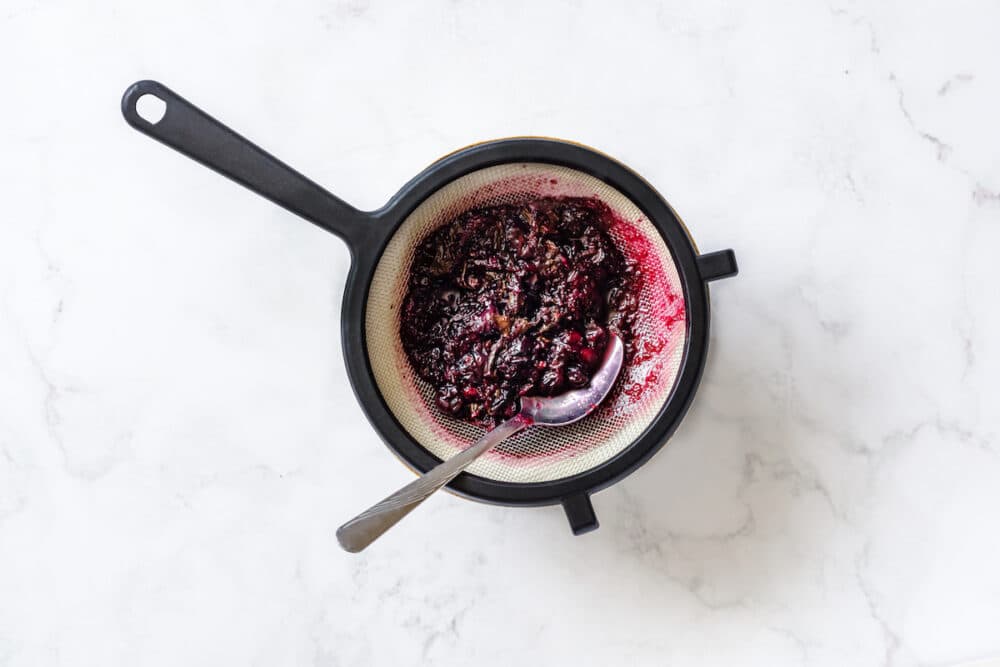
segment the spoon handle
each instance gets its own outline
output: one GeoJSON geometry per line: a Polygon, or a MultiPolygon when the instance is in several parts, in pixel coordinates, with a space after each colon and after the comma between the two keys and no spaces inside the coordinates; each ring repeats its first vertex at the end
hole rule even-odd
{"type": "Polygon", "coordinates": [[[336,535],[341,547],[350,552],[360,552],[436,491],[448,483],[480,456],[493,448],[501,442],[532,424],[531,419],[517,414],[483,436],[477,443],[438,465],[417,479],[344,524],[338,529],[336,535]]]}

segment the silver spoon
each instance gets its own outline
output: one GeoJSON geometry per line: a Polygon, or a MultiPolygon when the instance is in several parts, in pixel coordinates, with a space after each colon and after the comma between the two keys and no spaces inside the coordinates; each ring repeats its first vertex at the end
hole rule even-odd
{"type": "Polygon", "coordinates": [[[621,339],[611,333],[601,366],[594,375],[588,387],[548,398],[538,397],[522,397],[520,412],[486,434],[474,445],[453,456],[343,525],[337,531],[336,536],[342,548],[349,552],[360,552],[436,491],[445,485],[481,456],[503,441],[530,426],[562,426],[578,421],[594,410],[607,396],[614,384],[623,363],[624,351],[621,339]]]}

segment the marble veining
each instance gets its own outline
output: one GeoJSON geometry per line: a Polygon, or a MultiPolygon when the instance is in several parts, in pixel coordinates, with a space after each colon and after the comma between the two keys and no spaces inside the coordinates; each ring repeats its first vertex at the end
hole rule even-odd
{"type": "Polygon", "coordinates": [[[1000,499],[1000,311],[995,303],[1000,241],[1000,57],[996,3],[636,2],[621,8],[590,0],[531,3],[339,1],[289,3],[82,3],[11,0],[0,9],[4,102],[0,110],[0,476],[0,665],[450,665],[454,664],[940,666],[1000,653],[1000,533],[995,528],[1000,499]],[[602,529],[573,539],[559,509],[514,510],[437,496],[367,553],[351,557],[338,549],[332,532],[339,523],[410,477],[368,427],[346,380],[339,339],[340,300],[350,262],[342,243],[128,129],[116,108],[125,86],[140,78],[158,78],[358,207],[376,208],[417,171],[450,150],[481,139],[522,134],[558,136],[594,145],[634,167],[671,201],[704,249],[735,248],[742,275],[712,286],[712,350],[695,404],[669,445],[638,473],[593,497],[602,529]]]}

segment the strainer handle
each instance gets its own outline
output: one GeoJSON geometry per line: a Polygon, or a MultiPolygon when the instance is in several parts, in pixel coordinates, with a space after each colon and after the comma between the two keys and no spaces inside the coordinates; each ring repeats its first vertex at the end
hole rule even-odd
{"type": "Polygon", "coordinates": [[[352,245],[365,231],[364,219],[369,215],[354,208],[202,111],[159,82],[146,80],[135,83],[125,91],[121,105],[123,116],[132,127],[229,178],[326,230],[336,234],[352,245]],[[147,94],[166,104],[162,117],[154,122],[141,116],[136,105],[147,94]]]}
{"type": "Polygon", "coordinates": [[[336,533],[340,546],[348,552],[360,552],[430,496],[454,478],[479,457],[503,441],[530,425],[531,421],[519,415],[502,423],[481,438],[477,443],[438,465],[417,479],[341,526],[336,533]]]}

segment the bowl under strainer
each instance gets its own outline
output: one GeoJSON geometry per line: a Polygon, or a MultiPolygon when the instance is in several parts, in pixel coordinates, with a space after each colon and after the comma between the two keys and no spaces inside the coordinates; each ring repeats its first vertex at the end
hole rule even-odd
{"type": "Polygon", "coordinates": [[[400,314],[415,249],[429,233],[470,208],[521,203],[544,197],[593,197],[605,203],[612,212],[611,238],[623,254],[638,262],[643,278],[638,312],[633,329],[632,352],[617,387],[598,412],[576,424],[556,429],[531,428],[476,461],[468,470],[470,474],[505,483],[538,483],[571,477],[606,463],[631,445],[646,430],[670,396],[681,365],[687,333],[685,304],[676,264],[661,234],[634,202],[610,185],[579,170],[543,163],[506,163],[477,170],[454,180],[430,195],[405,218],[388,242],[376,266],[368,294],[365,316],[365,339],[368,358],[379,392],[393,416],[416,442],[439,459],[447,459],[482,436],[483,429],[449,417],[435,406],[433,389],[415,373],[400,342],[400,314]]]}

